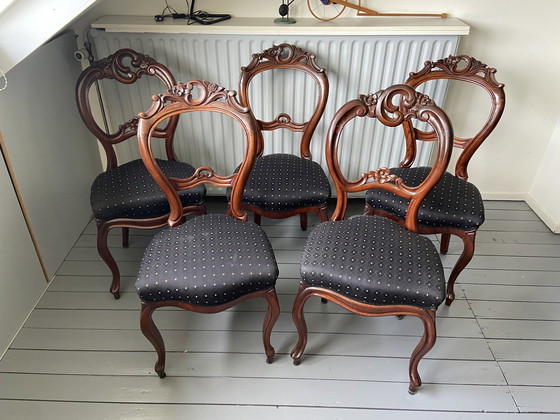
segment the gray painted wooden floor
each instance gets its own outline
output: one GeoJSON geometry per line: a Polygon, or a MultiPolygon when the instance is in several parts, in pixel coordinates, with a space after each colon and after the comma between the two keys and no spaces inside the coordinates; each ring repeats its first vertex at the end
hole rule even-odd
{"type": "MultiPolygon", "coordinates": [[[[154,374],[155,351],[138,329],[139,301],[132,286],[140,257],[154,231],[133,231],[130,249],[119,248],[117,234],[110,237],[123,275],[122,298],[116,302],[107,291],[110,283],[108,270],[96,254],[94,224],[90,224],[73,248],[55,278],[0,363],[0,419],[216,419],[424,419],[505,419],[560,418],[560,236],[552,234],[524,202],[486,202],[487,220],[477,236],[477,253],[457,284],[458,299],[451,306],[438,309],[438,342],[419,365],[424,385],[414,397],[407,394],[407,358],[419,339],[421,324],[416,318],[365,318],[352,315],[333,304],[322,305],[317,299],[309,302],[305,309],[310,333],[308,346],[301,365],[294,367],[288,354],[297,339],[290,312],[292,300],[297,290],[299,253],[306,235],[297,228],[298,218],[279,221],[263,220],[280,265],[278,289],[282,313],[271,338],[278,353],[272,366],[265,363],[260,332],[265,306],[263,301],[246,302],[222,314],[204,315],[177,310],[158,310],[154,316],[168,348],[167,377],[163,381],[154,374]]],[[[442,257],[448,272],[461,250],[460,242],[453,239],[449,255],[442,257]]],[[[352,213],[361,212],[361,203],[350,208],[352,213]]]]}

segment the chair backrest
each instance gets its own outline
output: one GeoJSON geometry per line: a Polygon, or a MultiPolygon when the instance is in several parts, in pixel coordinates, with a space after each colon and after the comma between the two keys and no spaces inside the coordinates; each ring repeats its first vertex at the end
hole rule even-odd
{"type": "MultiPolygon", "coordinates": [[[[177,83],[167,67],[147,55],[139,53],[131,49],[120,49],[108,57],[94,62],[80,74],[76,87],[76,99],[79,112],[85,124],[101,143],[106,153],[107,159],[107,169],[113,168],[118,165],[117,158],[114,146],[132,137],[136,136],[138,120],[137,116],[131,116],[130,120],[122,122],[113,132],[108,128],[102,128],[94,117],[90,100],[90,91],[93,85],[104,79],[111,79],[123,84],[131,85],[144,76],[156,77],[164,84],[159,92],[163,92],[172,87],[177,83]]],[[[154,136],[164,139],[167,158],[171,160],[176,160],[173,148],[173,137],[178,121],[178,117],[170,120],[166,127],[160,127],[155,131],[154,136]]],[[[101,95],[99,89],[97,94],[101,95]]]]}
{"type": "Polygon", "coordinates": [[[231,196],[229,200],[228,214],[239,220],[246,220],[247,216],[242,207],[243,192],[250,172],[257,156],[257,146],[261,139],[261,132],[253,115],[248,108],[239,104],[236,97],[237,93],[205,81],[191,81],[185,84],[179,83],[166,93],[153,96],[152,106],[147,112],[139,114],[138,131],[138,138],[141,157],[149,172],[166,195],[170,205],[170,212],[167,224],[172,227],[181,224],[184,220],[182,209],[182,204],[177,192],[194,187],[201,184],[210,184],[225,188],[232,187],[231,196]],[[205,111],[223,114],[229,116],[241,126],[245,139],[245,145],[243,161],[238,171],[227,175],[220,175],[209,166],[200,166],[191,177],[184,179],[168,178],[159,167],[152,150],[152,140],[159,124],[167,119],[195,111],[205,111]],[[198,93],[198,97],[193,97],[194,90],[198,93]]]}
{"type": "MultiPolygon", "coordinates": [[[[329,85],[325,71],[316,64],[315,55],[306,52],[294,45],[283,43],[259,53],[253,54],[252,60],[248,65],[241,68],[239,87],[239,100],[242,105],[251,108],[249,90],[250,82],[259,74],[270,70],[281,69],[293,70],[303,72],[314,79],[317,89],[317,96],[315,106],[311,115],[307,121],[296,121],[296,116],[291,116],[286,113],[280,113],[273,121],[264,121],[257,119],[261,130],[266,131],[281,129],[287,129],[294,132],[303,132],[300,143],[300,156],[306,159],[312,159],[310,148],[311,139],[324,111],[328,99],[329,85]]],[[[264,147],[264,143],[260,143],[258,153],[262,155],[264,147]]],[[[267,95],[274,97],[272,89],[267,95]]]]}
{"type": "Polygon", "coordinates": [[[412,232],[417,232],[418,210],[423,199],[444,174],[451,156],[453,137],[452,125],[444,111],[440,108],[427,96],[419,93],[409,86],[402,84],[393,86],[370,95],[362,95],[357,99],[348,102],[339,109],[333,118],[327,134],[326,145],[326,157],[329,169],[337,191],[337,204],[331,220],[342,220],[345,216],[348,194],[376,188],[387,190],[410,201],[405,220],[405,227],[412,232]],[[416,120],[427,123],[434,131],[437,155],[431,171],[424,181],[416,186],[406,186],[402,180],[385,167],[364,173],[359,179],[351,181],[346,178],[340,168],[338,155],[344,127],[355,117],[367,117],[374,118],[388,127],[397,127],[408,121],[416,120]]]}
{"type": "MultiPolygon", "coordinates": [[[[468,176],[467,166],[474,153],[494,129],[498,123],[503,113],[505,105],[505,98],[504,85],[496,81],[495,76],[496,69],[490,68],[485,64],[471,57],[464,55],[452,56],[436,61],[429,61],[425,62],[424,68],[418,72],[410,74],[405,84],[415,88],[431,80],[444,79],[463,81],[477,85],[486,90],[490,97],[491,103],[489,114],[482,128],[471,137],[467,138],[454,137],[454,146],[463,149],[456,163],[455,170],[455,175],[462,179],[467,180],[468,176]]],[[[434,134],[418,130],[407,122],[405,126],[407,145],[417,140],[434,141],[434,134]]],[[[409,150],[407,155],[401,163],[401,167],[409,167],[414,161],[413,148],[409,150]]]]}

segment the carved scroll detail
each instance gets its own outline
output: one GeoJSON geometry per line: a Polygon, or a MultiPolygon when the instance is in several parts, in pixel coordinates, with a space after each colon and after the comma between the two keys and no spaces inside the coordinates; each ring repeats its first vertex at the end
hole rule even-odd
{"type": "Polygon", "coordinates": [[[275,130],[279,128],[287,128],[293,131],[303,131],[309,123],[298,123],[292,120],[291,116],[285,113],[280,113],[274,120],[269,122],[259,121],[259,123],[261,126],[262,130],[269,131],[275,130]]]}
{"type": "Polygon", "coordinates": [[[144,75],[155,75],[158,70],[157,66],[159,65],[156,60],[149,56],[129,49],[123,49],[107,57],[92,63],[92,67],[96,67],[103,73],[103,78],[114,79],[120,82],[129,84],[133,83],[144,75]],[[130,59],[130,66],[124,63],[126,58],[130,59]]]}
{"type": "Polygon", "coordinates": [[[360,180],[359,179],[359,184],[364,184],[370,180],[377,183],[383,184],[388,182],[392,182],[396,184],[401,184],[403,180],[396,175],[391,173],[389,169],[384,167],[365,173],[363,173],[360,180]]]}
{"type": "Polygon", "coordinates": [[[450,56],[432,62],[427,60],[423,69],[415,73],[414,72],[410,73],[410,78],[415,78],[424,76],[434,70],[439,70],[454,77],[460,76],[467,77],[477,76],[485,80],[492,85],[498,88],[505,86],[503,84],[498,82],[495,78],[496,69],[488,67],[487,65],[469,56],[464,55],[454,56],[450,56]]]}
{"type": "Polygon", "coordinates": [[[424,122],[427,117],[422,116],[424,108],[436,104],[428,96],[415,91],[414,89],[406,85],[396,85],[387,90],[382,90],[372,94],[360,96],[360,100],[364,103],[368,110],[367,115],[371,117],[377,117],[383,124],[394,127],[401,124],[404,120],[414,117],[424,122]],[[400,100],[394,101],[396,96],[400,96],[400,100]]]}
{"type": "Polygon", "coordinates": [[[261,53],[256,53],[252,55],[252,60],[248,65],[241,68],[242,72],[252,71],[261,61],[269,61],[281,65],[292,65],[299,62],[306,63],[316,71],[319,72],[324,72],[325,70],[317,65],[315,60],[316,56],[305,51],[300,48],[290,44],[284,43],[279,45],[275,45],[261,53]]]}
{"type": "Polygon", "coordinates": [[[241,106],[235,98],[238,93],[233,90],[229,90],[214,83],[203,81],[194,80],[187,83],[179,83],[170,88],[165,94],[154,95],[152,98],[152,105],[148,111],[139,114],[139,118],[150,118],[164,107],[165,103],[171,103],[176,102],[183,103],[191,107],[202,107],[210,103],[222,100],[227,102],[241,112],[246,113],[249,109],[241,106]],[[192,96],[196,89],[198,92],[198,96],[192,96]]]}

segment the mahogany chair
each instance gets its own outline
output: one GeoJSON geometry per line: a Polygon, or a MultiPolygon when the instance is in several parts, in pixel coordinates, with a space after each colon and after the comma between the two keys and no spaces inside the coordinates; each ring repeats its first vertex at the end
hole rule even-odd
{"type": "Polygon", "coordinates": [[[166,94],[154,96],[152,107],[145,114],[141,114],[138,129],[141,156],[148,170],[164,192],[170,204],[169,227],[154,236],[142,259],[136,286],[142,305],[140,320],[142,332],[153,345],[158,355],[155,370],[161,378],[165,377],[165,346],[161,335],[152,319],[153,312],[159,307],[176,307],[199,313],[215,313],[223,311],[243,301],[253,298],[264,298],[268,305],[262,332],[267,362],[272,363],[275,351],[270,342],[271,332],[280,312],[275,286],[278,269],[272,248],[263,230],[256,224],[245,221],[247,217],[242,207],[243,190],[256,157],[257,147],[261,133],[253,116],[248,109],[239,105],[235,97],[236,93],[206,82],[192,81],[187,84],[179,84],[166,94]],[[182,179],[166,176],[152,150],[152,140],[157,126],[166,119],[182,114],[202,111],[220,113],[230,117],[242,127],[246,141],[244,159],[237,172],[227,176],[219,175],[209,166],[199,167],[192,176],[182,179]],[[185,222],[179,192],[205,183],[232,189],[227,214],[208,214],[195,217],[185,222]],[[193,99],[193,90],[199,91],[199,96],[193,99]]]}
{"type": "MultiPolygon", "coordinates": [[[[106,154],[107,168],[92,183],[90,199],[93,213],[97,223],[97,248],[100,256],[110,269],[112,274],[112,282],[109,290],[117,300],[120,296],[120,274],[118,266],[108,248],[108,235],[110,230],[118,227],[122,228],[122,247],[128,247],[129,239],[129,228],[153,228],[165,226],[169,212],[169,207],[166,197],[147,171],[140,158],[119,165],[117,160],[116,145],[130,139],[135,142],[137,130],[138,118],[134,117],[113,128],[102,128],[94,116],[92,104],[90,102],[90,91],[95,84],[108,79],[127,85],[133,84],[143,77],[153,77],[160,80],[164,91],[175,85],[175,79],[167,67],[148,56],[129,49],[121,49],[108,57],[94,62],[80,74],[76,87],[76,97],[78,110],[85,124],[100,142],[106,154]]],[[[167,159],[159,162],[163,172],[176,177],[188,177],[194,173],[194,169],[190,164],[178,161],[173,151],[173,139],[178,120],[178,116],[169,120],[166,125],[155,130],[153,136],[164,140],[167,159]]],[[[206,191],[204,185],[181,192],[182,214],[202,214],[206,213],[205,202],[206,191]]]]}
{"type": "Polygon", "coordinates": [[[416,233],[418,228],[417,214],[422,201],[442,176],[449,161],[452,148],[453,131],[447,115],[426,96],[405,85],[396,85],[384,90],[349,102],[341,107],[333,118],[327,136],[327,162],[337,190],[337,204],[331,220],[320,224],[311,231],[302,252],[300,288],[294,302],[292,314],[300,338],[291,353],[295,365],[299,364],[307,342],[307,328],[303,312],[306,301],[312,296],[317,296],[335,303],[355,314],[366,316],[410,315],[418,317],[423,322],[424,330],[422,338],[412,353],[409,364],[409,392],[414,394],[421,383],[417,368],[421,358],[434,346],[436,339],[436,310],[445,298],[445,281],[443,268],[436,248],[428,238],[416,233]],[[415,186],[406,185],[405,181],[385,167],[363,174],[361,178],[353,181],[346,179],[339,166],[338,153],[344,127],[355,118],[365,116],[377,119],[386,126],[395,127],[414,119],[427,122],[435,131],[437,158],[426,179],[415,186]],[[404,226],[386,217],[359,215],[344,220],[348,194],[371,189],[389,191],[408,200],[409,204],[404,226]],[[400,105],[393,105],[400,98],[400,105]]]}
{"type": "MultiPolygon", "coordinates": [[[[325,71],[317,66],[315,56],[293,45],[284,43],[254,55],[251,63],[241,69],[239,88],[239,100],[243,105],[251,108],[250,93],[250,84],[257,75],[270,71],[283,71],[287,70],[304,73],[313,80],[316,86],[316,102],[312,113],[306,121],[300,121],[304,116],[296,116],[282,112],[271,121],[257,120],[262,131],[270,131],[283,129],[301,133],[300,148],[300,156],[286,153],[276,153],[263,155],[265,142],[259,144],[258,152],[259,156],[246,186],[244,198],[244,207],[254,213],[255,223],[260,224],[261,216],[272,218],[286,218],[300,213],[300,222],[302,230],[307,230],[307,213],[317,213],[322,221],[328,220],[327,202],[331,194],[330,184],[325,173],[319,164],[313,161],[310,146],[312,137],[324,111],[328,97],[329,84],[325,71]]],[[[278,87],[274,85],[266,88],[267,95],[274,99],[275,93],[279,96],[278,87]]]]}
{"type": "MultiPolygon", "coordinates": [[[[426,234],[441,234],[440,253],[447,254],[451,235],[456,235],[463,240],[463,251],[450,274],[447,285],[446,305],[450,305],[455,298],[454,285],[459,275],[474,256],[476,232],[486,218],[481,194],[475,185],[467,181],[468,177],[467,166],[472,156],[497,125],[502,115],[505,104],[504,85],[497,82],[494,76],[496,70],[468,56],[460,55],[425,63],[425,67],[417,73],[411,73],[405,84],[415,88],[431,80],[442,79],[456,80],[473,84],[487,90],[491,104],[489,114],[482,128],[470,138],[454,137],[454,146],[462,150],[456,163],[454,175],[446,172],[440,181],[424,200],[419,210],[419,232],[426,234]]],[[[408,151],[405,158],[393,172],[410,185],[414,186],[422,182],[430,171],[430,167],[412,167],[415,159],[415,149],[411,146],[418,141],[435,141],[435,132],[425,132],[415,127],[409,122],[404,123],[408,151]]],[[[364,214],[385,216],[404,224],[408,202],[406,198],[399,198],[390,191],[373,190],[366,192],[364,214]]]]}

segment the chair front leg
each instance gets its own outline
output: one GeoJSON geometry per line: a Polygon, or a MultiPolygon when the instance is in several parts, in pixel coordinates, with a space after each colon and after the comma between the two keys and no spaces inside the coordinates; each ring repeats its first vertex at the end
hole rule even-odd
{"type": "Polygon", "coordinates": [[[424,310],[419,314],[415,315],[421,319],[424,327],[424,333],[420,341],[412,353],[409,364],[409,376],[410,380],[409,387],[409,393],[413,395],[422,384],[418,371],[418,365],[423,356],[429,352],[433,347],[436,341],[436,311],[432,309],[430,310],[424,310]]]}
{"type": "Polygon", "coordinates": [[[473,257],[475,249],[475,244],[476,230],[474,231],[466,232],[462,238],[464,247],[463,251],[461,255],[457,261],[452,271],[448,280],[446,293],[447,293],[445,304],[449,307],[455,298],[454,285],[459,275],[462,271],[467,265],[473,257]]]}
{"type": "Polygon", "coordinates": [[[275,355],[275,350],[271,343],[270,339],[272,330],[279,316],[280,312],[280,308],[276,292],[274,288],[265,293],[265,298],[268,304],[268,309],[264,321],[262,334],[265,351],[267,357],[266,362],[270,364],[272,363],[275,355]]]}
{"type": "Polygon", "coordinates": [[[107,222],[101,221],[97,221],[97,248],[100,256],[109,268],[112,274],[112,282],[110,287],[110,291],[116,300],[120,298],[120,273],[117,264],[109,250],[108,245],[108,234],[111,227],[107,222]]]}
{"type": "Polygon", "coordinates": [[[298,341],[292,350],[291,355],[294,365],[300,365],[301,357],[305,349],[307,342],[307,328],[303,312],[303,310],[305,303],[311,295],[310,293],[306,293],[307,286],[300,282],[300,287],[293,304],[292,317],[298,333],[298,341]]]}
{"type": "Polygon", "coordinates": [[[152,314],[157,307],[152,304],[142,302],[140,318],[140,325],[143,335],[153,344],[158,356],[154,369],[160,378],[165,378],[165,360],[166,358],[164,342],[161,335],[152,318],[152,314]]]}

